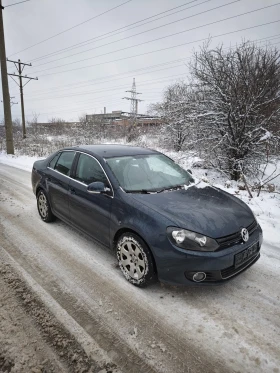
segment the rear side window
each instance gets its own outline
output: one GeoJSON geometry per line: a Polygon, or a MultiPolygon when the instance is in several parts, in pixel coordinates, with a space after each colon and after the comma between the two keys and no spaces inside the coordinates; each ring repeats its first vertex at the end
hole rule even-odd
{"type": "Polygon", "coordinates": [[[93,158],[89,156],[84,154],[80,154],[80,155],[77,166],[76,172],[75,179],[88,185],[93,182],[100,181],[98,182],[103,182],[107,187],[108,185],[108,181],[106,176],[103,170],[98,162],[93,158]]]}
{"type": "Polygon", "coordinates": [[[70,176],[70,172],[75,155],[75,152],[73,151],[64,151],[66,152],[62,152],[56,163],[54,167],[55,170],[67,176],[70,176]]]}
{"type": "Polygon", "coordinates": [[[57,153],[59,154],[56,154],[52,160],[50,161],[49,166],[50,168],[54,169],[54,168],[59,157],[61,153],[57,153]]]}

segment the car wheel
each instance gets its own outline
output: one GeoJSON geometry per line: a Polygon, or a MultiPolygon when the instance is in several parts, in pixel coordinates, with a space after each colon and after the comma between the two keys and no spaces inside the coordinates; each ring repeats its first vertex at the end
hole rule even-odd
{"type": "Polygon", "coordinates": [[[143,287],[152,282],[156,279],[155,267],[153,261],[152,255],[149,249],[145,243],[140,237],[135,234],[129,232],[121,235],[117,242],[116,248],[116,252],[119,266],[123,274],[127,280],[134,285],[139,287],[143,287]]]}
{"type": "Polygon", "coordinates": [[[55,220],[55,217],[52,212],[46,195],[44,191],[42,190],[40,190],[37,195],[37,206],[39,214],[41,218],[44,222],[50,222],[55,220]]]}

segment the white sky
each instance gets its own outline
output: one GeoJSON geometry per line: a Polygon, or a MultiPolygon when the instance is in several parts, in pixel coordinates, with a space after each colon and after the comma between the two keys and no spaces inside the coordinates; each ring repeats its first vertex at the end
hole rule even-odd
{"type": "MultiPolygon", "coordinates": [[[[26,50],[22,50],[65,30],[126,2],[127,0],[31,0],[3,10],[7,58],[14,60],[20,59],[24,62],[32,63],[32,67],[26,67],[24,73],[33,77],[38,76],[39,80],[29,82],[24,89],[26,120],[32,119],[33,113],[39,114],[39,121],[44,122],[54,117],[58,117],[68,120],[76,120],[81,114],[100,113],[105,105],[107,112],[114,110],[130,111],[130,102],[121,98],[130,94],[124,92],[131,89],[133,76],[136,80],[137,91],[143,93],[138,97],[145,100],[139,104],[139,113],[145,113],[149,104],[160,100],[164,87],[179,79],[188,80],[188,69],[186,65],[194,50],[200,46],[202,42],[188,43],[209,37],[279,20],[279,22],[234,33],[213,39],[212,46],[222,42],[225,46],[240,43],[242,39],[253,40],[272,37],[270,43],[278,47],[280,42],[280,2],[276,0],[154,0],[132,0],[121,6],[49,40],[26,50]],[[38,60],[38,58],[93,38],[97,38],[87,45],[38,60]],[[274,4],[277,5],[256,12],[202,27],[200,26],[274,4]],[[126,26],[179,6],[181,7],[133,25],[131,31],[126,26]],[[137,46],[137,44],[144,43],[159,38],[163,39],[137,46]],[[216,7],[221,8],[196,15],[216,7]],[[111,32],[100,40],[98,36],[111,32]],[[164,37],[179,32],[183,33],[163,38],[164,37]],[[186,43],[176,48],[168,47],[186,43]],[[128,48],[122,51],[113,52],[123,48],[128,48]],[[196,27],[200,27],[190,31],[185,31],[196,27]],[[149,30],[160,26],[164,26],[153,30],[149,30]],[[84,59],[88,59],[82,62],[76,62],[84,59]]],[[[9,77],[10,93],[19,104],[12,107],[13,119],[20,118],[20,107],[19,88],[9,77]]],[[[3,0],[3,7],[23,0],[3,0]]],[[[14,65],[8,62],[8,72],[12,73],[16,72],[14,65]]],[[[3,116],[3,106],[0,110],[0,120],[3,116]]]]}

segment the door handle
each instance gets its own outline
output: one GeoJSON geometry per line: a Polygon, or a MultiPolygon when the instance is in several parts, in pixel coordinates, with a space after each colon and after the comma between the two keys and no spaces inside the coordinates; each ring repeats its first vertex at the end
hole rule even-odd
{"type": "Polygon", "coordinates": [[[76,193],[75,189],[70,187],[69,190],[71,194],[76,194],[76,193]]]}

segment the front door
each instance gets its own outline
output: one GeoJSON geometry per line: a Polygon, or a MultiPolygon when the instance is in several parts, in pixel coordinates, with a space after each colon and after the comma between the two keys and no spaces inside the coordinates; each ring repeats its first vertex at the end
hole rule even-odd
{"type": "Polygon", "coordinates": [[[112,195],[102,194],[90,194],[87,190],[87,186],[94,181],[102,181],[106,186],[111,188],[107,177],[98,161],[93,157],[83,153],[80,153],[75,173],[69,184],[69,206],[71,222],[76,226],[84,231],[105,245],[109,245],[109,236],[110,220],[112,200],[112,195]]]}

